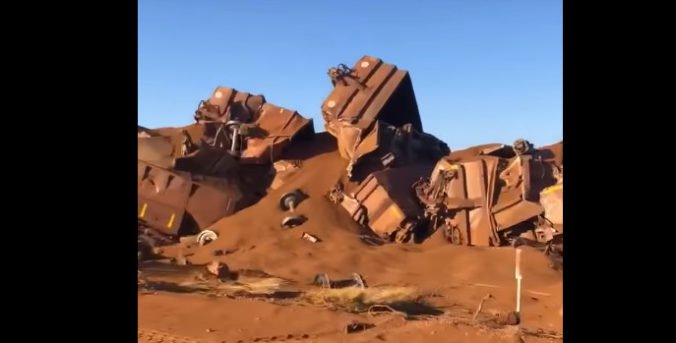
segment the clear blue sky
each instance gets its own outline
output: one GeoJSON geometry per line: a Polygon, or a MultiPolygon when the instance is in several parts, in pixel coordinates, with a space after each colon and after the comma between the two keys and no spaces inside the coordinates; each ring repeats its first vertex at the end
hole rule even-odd
{"type": "Polygon", "coordinates": [[[189,125],[199,100],[208,98],[216,86],[221,85],[265,95],[268,101],[298,111],[304,116],[314,118],[316,131],[324,131],[319,107],[332,88],[326,70],[340,63],[351,66],[363,55],[375,56],[410,72],[425,130],[444,140],[453,149],[490,142],[509,143],[522,136],[539,146],[562,140],[562,0],[448,0],[384,1],[258,0],[139,0],[138,65],[138,124],[149,127],[189,125]]]}

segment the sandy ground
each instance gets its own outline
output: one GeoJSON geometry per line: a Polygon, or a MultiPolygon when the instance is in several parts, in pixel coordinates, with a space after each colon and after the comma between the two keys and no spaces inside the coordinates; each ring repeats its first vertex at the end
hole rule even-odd
{"type": "MultiPolygon", "coordinates": [[[[423,315],[407,320],[395,315],[372,316],[329,310],[318,306],[247,299],[215,297],[159,291],[151,294],[139,293],[139,342],[271,342],[276,341],[344,342],[518,342],[520,337],[527,342],[562,341],[557,338],[547,338],[526,334],[514,326],[488,327],[467,322],[481,301],[488,293],[494,297],[483,305],[482,317],[504,318],[515,307],[514,248],[478,248],[449,246],[437,235],[420,244],[370,246],[359,239],[361,230],[340,207],[329,202],[324,196],[345,170],[346,163],[336,154],[334,140],[321,133],[313,144],[295,149],[293,159],[303,159],[303,167],[282,186],[253,206],[220,221],[213,228],[220,235],[218,240],[203,247],[180,245],[163,248],[165,257],[186,256],[191,265],[203,265],[215,260],[226,263],[231,270],[246,269],[260,270],[272,275],[292,281],[300,287],[307,287],[317,273],[326,273],[334,279],[346,278],[355,272],[363,276],[370,287],[395,285],[415,287],[439,313],[423,315]],[[295,188],[301,189],[310,196],[298,206],[297,213],[307,216],[309,220],[301,226],[291,229],[282,229],[278,223],[288,214],[278,209],[280,195],[295,188]],[[345,334],[345,326],[353,320],[370,323],[376,326],[360,333],[345,334]],[[321,242],[313,243],[299,238],[304,231],[321,238],[321,242]]],[[[562,273],[552,270],[541,252],[525,249],[523,258],[522,329],[531,332],[542,330],[562,336],[562,273]]],[[[192,276],[179,274],[172,276],[179,281],[192,276]]]]}

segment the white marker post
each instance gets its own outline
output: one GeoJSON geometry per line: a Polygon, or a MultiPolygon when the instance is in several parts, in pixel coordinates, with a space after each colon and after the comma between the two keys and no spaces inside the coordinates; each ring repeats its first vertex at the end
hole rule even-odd
{"type": "Polygon", "coordinates": [[[520,318],[521,286],[522,277],[520,267],[521,256],[521,252],[522,252],[520,248],[516,248],[515,263],[515,268],[516,290],[516,307],[515,311],[517,318],[520,318]]]}

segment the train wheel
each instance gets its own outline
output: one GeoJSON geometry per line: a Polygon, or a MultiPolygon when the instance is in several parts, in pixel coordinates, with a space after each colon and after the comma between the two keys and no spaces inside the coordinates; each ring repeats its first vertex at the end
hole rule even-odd
{"type": "Polygon", "coordinates": [[[445,224],[440,228],[442,228],[445,236],[447,240],[451,243],[455,245],[466,245],[467,241],[465,236],[459,227],[453,225],[445,224]]]}

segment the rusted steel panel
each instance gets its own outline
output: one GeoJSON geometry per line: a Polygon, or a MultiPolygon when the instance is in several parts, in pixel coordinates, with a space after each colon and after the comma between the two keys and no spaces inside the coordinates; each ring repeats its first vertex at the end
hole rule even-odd
{"type": "Polygon", "coordinates": [[[552,165],[533,156],[527,154],[518,156],[505,163],[504,169],[500,172],[498,181],[494,186],[494,190],[498,193],[495,202],[492,206],[492,212],[499,228],[511,228],[523,223],[531,221],[543,214],[544,210],[539,201],[539,193],[546,187],[551,185],[556,181],[551,177],[552,165]]]}
{"type": "MultiPolygon", "coordinates": [[[[460,210],[461,214],[461,222],[458,222],[463,229],[462,233],[466,242],[471,245],[484,246],[490,245],[493,227],[490,215],[490,209],[485,206],[490,198],[489,190],[488,179],[492,171],[494,171],[495,161],[481,159],[462,164],[464,179],[451,179],[451,190],[455,181],[465,184],[456,187],[462,191],[454,194],[449,194],[449,200],[456,198],[462,199],[464,193],[467,199],[475,199],[476,208],[460,210]]],[[[447,202],[447,205],[453,206],[453,202],[447,202]]]]}
{"type": "Polygon", "coordinates": [[[336,68],[331,68],[329,72],[334,88],[330,94],[325,99],[321,107],[325,122],[336,120],[346,121],[362,129],[367,129],[377,120],[381,120],[398,127],[410,122],[417,131],[423,131],[422,124],[409,73],[399,69],[394,65],[385,63],[380,59],[369,56],[364,56],[350,69],[343,65],[336,68]]]}
{"type": "Polygon", "coordinates": [[[380,141],[387,138],[386,135],[381,134],[382,129],[386,129],[389,125],[384,123],[375,125],[367,134],[364,134],[364,130],[360,128],[344,122],[338,121],[334,121],[327,124],[327,131],[337,138],[338,151],[342,158],[354,163],[362,157],[376,150],[380,145],[380,141]]]}
{"type": "Polygon", "coordinates": [[[149,129],[148,132],[151,136],[162,136],[170,138],[172,142],[172,144],[176,143],[180,143],[183,139],[185,132],[193,141],[198,142],[205,135],[205,131],[209,126],[201,123],[194,123],[189,125],[178,127],[164,127],[153,129],[149,129]]]}
{"type": "Polygon", "coordinates": [[[538,156],[542,158],[542,160],[552,163],[559,167],[563,166],[563,141],[557,143],[537,148],[538,156]]]}
{"type": "Polygon", "coordinates": [[[150,137],[138,138],[138,159],[144,161],[145,161],[164,168],[173,168],[173,154],[174,150],[171,141],[168,137],[158,136],[154,136],[150,137]]]}
{"type": "Polygon", "coordinates": [[[146,222],[150,226],[164,233],[172,235],[177,235],[183,219],[190,192],[191,182],[188,178],[151,165],[139,160],[139,169],[143,168],[143,172],[138,180],[138,217],[146,222]]]}
{"type": "Polygon", "coordinates": [[[486,144],[474,146],[459,150],[455,150],[447,155],[446,159],[452,162],[459,162],[477,157],[486,155],[491,156],[495,156],[505,158],[511,158],[515,156],[515,154],[511,145],[500,144],[496,143],[489,143],[491,144],[486,144]]]}
{"type": "MultiPolygon", "coordinates": [[[[417,196],[435,225],[442,227],[456,244],[465,244],[483,246],[505,244],[507,238],[518,235],[526,230],[535,230],[545,210],[540,203],[540,194],[545,187],[551,186],[556,179],[552,177],[553,164],[529,154],[519,154],[509,158],[481,154],[487,147],[475,149],[476,153],[464,155],[461,162],[453,162],[454,157],[447,156],[438,162],[430,178],[419,181],[415,186],[417,196]]],[[[487,151],[500,151],[498,147],[487,151]]],[[[498,156],[506,156],[501,151],[498,156]]]]}
{"type": "Polygon", "coordinates": [[[198,229],[205,229],[220,219],[224,217],[232,214],[243,208],[244,195],[240,186],[235,179],[226,179],[205,177],[198,182],[193,182],[189,199],[186,207],[186,211],[194,221],[198,229]]]}
{"type": "Polygon", "coordinates": [[[216,121],[223,122],[232,119],[236,119],[242,121],[248,121],[255,120],[255,115],[263,104],[266,102],[263,95],[256,95],[231,88],[219,86],[214,91],[211,97],[207,100],[201,101],[195,114],[195,121],[200,122],[216,121]]]}
{"type": "Polygon", "coordinates": [[[199,149],[185,156],[175,158],[174,163],[174,169],[178,171],[184,171],[203,175],[227,177],[236,175],[239,165],[233,157],[225,153],[222,149],[218,149],[205,144],[203,144],[199,149]]]}
{"type": "Polygon", "coordinates": [[[248,204],[249,199],[245,198],[236,179],[230,179],[202,177],[200,181],[194,181],[191,174],[183,172],[175,172],[164,169],[139,160],[138,165],[138,217],[150,227],[167,235],[176,235],[188,233],[194,233],[212,224],[219,219],[235,212],[248,204]]]}
{"type": "Polygon", "coordinates": [[[242,152],[241,161],[244,164],[254,163],[258,164],[263,163],[271,163],[277,160],[285,147],[297,136],[310,136],[314,135],[314,127],[311,119],[306,119],[295,111],[269,104],[264,104],[261,109],[260,114],[255,123],[255,133],[247,138],[246,145],[246,149],[242,152]]]}
{"type": "Polygon", "coordinates": [[[422,218],[422,209],[412,197],[410,185],[424,175],[428,175],[432,169],[432,165],[419,165],[390,169],[377,172],[369,175],[354,193],[345,197],[341,204],[354,219],[365,224],[378,235],[390,238],[400,230],[413,229],[422,218]],[[365,215],[367,220],[361,221],[359,215],[365,215]]]}
{"type": "Polygon", "coordinates": [[[200,141],[206,136],[213,135],[216,129],[215,123],[209,123],[201,124],[197,123],[181,127],[167,127],[150,130],[147,131],[147,136],[138,138],[139,159],[154,163],[157,161],[159,156],[163,156],[163,158],[174,157],[172,158],[183,156],[183,150],[186,142],[190,143],[194,145],[199,145],[200,141]]]}
{"type": "Polygon", "coordinates": [[[389,197],[395,201],[404,213],[411,217],[420,214],[421,209],[411,196],[412,195],[410,185],[422,176],[427,174],[428,176],[434,166],[427,164],[423,164],[414,166],[395,168],[382,171],[372,174],[378,185],[386,191],[389,197]]]}
{"type": "Polygon", "coordinates": [[[360,179],[366,176],[365,172],[370,172],[388,167],[403,166],[419,163],[433,163],[450,151],[446,145],[434,136],[416,131],[411,125],[405,125],[401,127],[396,127],[379,119],[368,131],[358,127],[339,121],[333,121],[327,124],[327,129],[337,140],[339,154],[350,162],[348,166],[348,176],[360,179]]]}
{"type": "Polygon", "coordinates": [[[544,216],[556,226],[562,228],[563,224],[563,182],[558,184],[544,189],[540,194],[540,202],[544,209],[544,216]]]}
{"type": "Polygon", "coordinates": [[[343,115],[346,107],[358,91],[365,88],[364,82],[370,79],[377,68],[384,63],[379,59],[372,59],[359,67],[350,69],[343,66],[343,68],[330,68],[329,73],[334,89],[326,99],[322,105],[322,111],[325,121],[330,121],[336,119],[346,119],[347,122],[351,122],[351,117],[357,114],[351,114],[343,115]]]}
{"type": "MultiPolygon", "coordinates": [[[[221,176],[227,176],[229,171],[237,167],[237,164],[233,157],[225,153],[224,149],[218,149],[201,142],[195,142],[191,136],[189,131],[184,128],[175,128],[175,130],[163,130],[169,136],[152,136],[144,138],[138,138],[138,159],[162,168],[206,175],[221,176]]],[[[191,126],[190,131],[197,137],[201,138],[205,136],[214,135],[216,128],[210,123],[198,124],[199,128],[191,126]]]]}

